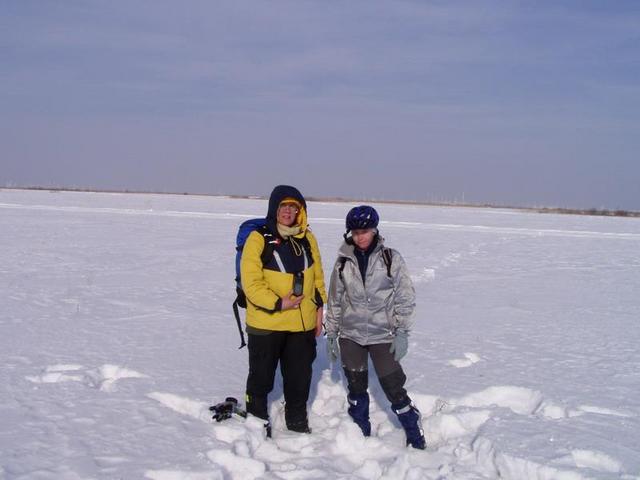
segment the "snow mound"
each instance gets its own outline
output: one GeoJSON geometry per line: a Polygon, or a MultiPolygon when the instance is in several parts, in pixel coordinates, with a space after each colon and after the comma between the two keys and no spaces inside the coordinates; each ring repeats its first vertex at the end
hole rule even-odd
{"type": "Polygon", "coordinates": [[[540,392],[521,387],[513,386],[492,386],[482,391],[469,394],[456,400],[452,400],[452,403],[459,406],[480,407],[496,406],[510,409],[517,414],[526,415],[534,414],[542,404],[543,397],[540,392]]]}
{"type": "Polygon", "coordinates": [[[180,414],[202,420],[207,421],[212,417],[208,409],[209,405],[203,402],[193,400],[173,394],[169,393],[155,392],[147,393],[147,397],[157,401],[166,407],[180,414]]]}

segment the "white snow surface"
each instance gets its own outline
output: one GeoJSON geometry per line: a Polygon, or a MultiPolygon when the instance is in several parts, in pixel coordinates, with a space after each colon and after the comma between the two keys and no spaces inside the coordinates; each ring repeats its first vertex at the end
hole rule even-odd
{"type": "MultiPolygon", "coordinates": [[[[640,219],[535,214],[522,211],[377,204],[383,221],[379,227],[388,244],[402,251],[415,282],[417,297],[416,319],[404,365],[408,378],[407,389],[420,411],[429,449],[421,452],[404,446],[404,436],[374,375],[370,374],[372,437],[364,439],[346,413],[346,388],[339,366],[328,364],[324,338],[319,338],[310,401],[311,435],[290,433],[284,428],[281,377],[271,396],[273,439],[264,439],[262,423],[255,418],[212,422],[207,407],[231,395],[242,399],[247,367],[247,349],[238,350],[239,338],[233,315],[235,234],[241,220],[266,214],[267,201],[215,197],[0,190],[0,479],[329,479],[512,479],[517,480],[640,479],[640,219]]],[[[343,231],[343,219],[351,204],[309,202],[309,218],[320,245],[326,272],[330,272],[343,231]]]]}

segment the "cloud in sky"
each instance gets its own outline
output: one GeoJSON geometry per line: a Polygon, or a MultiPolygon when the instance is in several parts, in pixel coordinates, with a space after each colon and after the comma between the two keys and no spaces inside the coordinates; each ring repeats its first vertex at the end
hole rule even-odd
{"type": "Polygon", "coordinates": [[[0,7],[0,136],[3,146],[0,182],[224,193],[268,193],[274,184],[287,181],[312,194],[424,200],[459,200],[524,205],[549,205],[640,209],[638,150],[640,98],[638,29],[640,8],[637,2],[573,1],[512,2],[368,1],[233,1],[31,2],[4,2],[0,7]]]}

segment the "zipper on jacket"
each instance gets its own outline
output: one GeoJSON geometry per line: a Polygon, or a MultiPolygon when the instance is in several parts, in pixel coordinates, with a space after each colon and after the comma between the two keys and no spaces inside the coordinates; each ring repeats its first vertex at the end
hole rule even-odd
{"type": "Polygon", "coordinates": [[[301,308],[301,307],[300,303],[298,306],[298,310],[300,314],[300,318],[302,327],[302,332],[303,332],[307,331],[305,329],[304,321],[301,308]]]}

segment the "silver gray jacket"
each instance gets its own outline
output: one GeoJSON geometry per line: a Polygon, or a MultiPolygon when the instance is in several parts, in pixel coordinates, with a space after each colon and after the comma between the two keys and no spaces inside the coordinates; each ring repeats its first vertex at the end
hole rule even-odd
{"type": "Polygon", "coordinates": [[[392,342],[396,330],[410,331],[415,307],[415,291],[404,260],[398,251],[391,249],[391,278],[387,273],[387,267],[383,258],[384,239],[379,237],[377,245],[370,256],[366,273],[366,282],[363,282],[354,251],[355,247],[344,242],[338,251],[338,257],[332,271],[325,323],[326,335],[347,338],[361,345],[392,342]],[[347,258],[340,276],[341,257],[347,258]]]}

